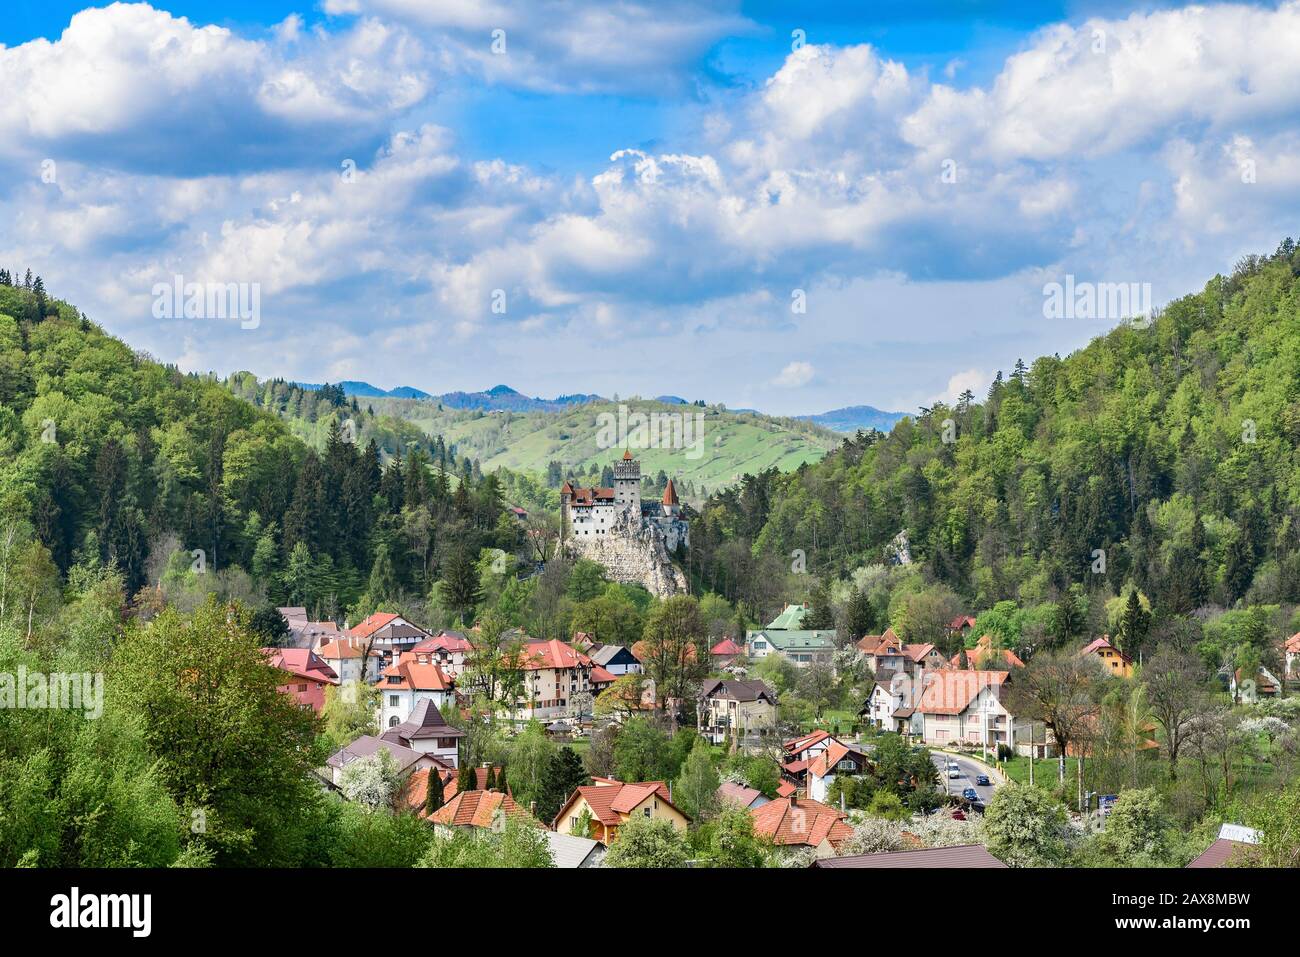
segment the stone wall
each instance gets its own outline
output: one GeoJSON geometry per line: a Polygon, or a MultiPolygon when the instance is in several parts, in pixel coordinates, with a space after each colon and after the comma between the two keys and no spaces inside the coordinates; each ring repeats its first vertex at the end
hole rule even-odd
{"type": "Polygon", "coordinates": [[[630,513],[626,513],[606,535],[570,539],[566,544],[571,555],[587,558],[604,566],[610,579],[624,584],[641,584],[654,595],[662,597],[686,593],[688,589],[685,575],[671,560],[662,535],[657,528],[631,521],[630,513]]]}

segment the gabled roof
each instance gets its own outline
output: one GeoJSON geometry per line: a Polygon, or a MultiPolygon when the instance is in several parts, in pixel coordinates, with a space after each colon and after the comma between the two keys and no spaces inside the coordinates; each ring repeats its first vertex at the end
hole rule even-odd
{"type": "Polygon", "coordinates": [[[996,858],[982,845],[961,845],[955,846],[849,856],[822,859],[814,862],[812,866],[818,868],[1007,868],[1006,864],[996,858]]]}
{"type": "Polygon", "coordinates": [[[589,680],[594,684],[613,683],[618,678],[614,674],[601,666],[597,665],[592,667],[589,676],[589,680]]]}
{"type": "MultiPolygon", "coordinates": [[[[589,653],[590,659],[596,664],[607,666],[615,659],[620,657],[630,659],[630,663],[639,663],[633,653],[625,646],[610,644],[603,644],[589,653]]],[[[579,637],[575,633],[575,640],[579,637]]]]}
{"type": "Polygon", "coordinates": [[[798,753],[831,736],[828,731],[818,729],[801,737],[789,740],[783,743],[783,749],[788,753],[798,753]]]}
{"type": "Polygon", "coordinates": [[[1218,838],[1201,854],[1187,864],[1187,868],[1215,868],[1228,866],[1234,855],[1241,856],[1247,853],[1244,849],[1249,848],[1251,844],[1222,838],[1218,838]]]}
{"type": "MultiPolygon", "coordinates": [[[[416,770],[407,779],[402,788],[402,799],[406,806],[426,817],[423,811],[427,798],[428,774],[435,773],[439,775],[443,783],[443,796],[444,804],[452,799],[458,791],[459,771],[438,762],[436,767],[416,770]]],[[[480,791],[485,790],[488,768],[477,767],[473,769],[474,779],[474,789],[480,791]]],[[[502,769],[498,767],[493,770],[499,775],[502,769]]]]}
{"type": "Polygon", "coordinates": [[[789,604],[783,610],[764,630],[800,630],[803,619],[809,609],[807,605],[799,604],[789,604]]]}
{"type": "Polygon", "coordinates": [[[420,663],[413,652],[405,652],[400,655],[397,663],[385,669],[381,677],[379,687],[384,690],[451,691],[454,687],[454,681],[445,674],[438,664],[432,662],[420,663]]]}
{"type": "Polygon", "coordinates": [[[931,643],[913,643],[903,645],[902,652],[915,663],[919,663],[933,651],[935,650],[935,646],[931,643]]]}
{"type": "Polygon", "coordinates": [[[710,650],[710,654],[715,657],[732,657],[744,654],[744,649],[728,636],[713,646],[710,650]]]}
{"type": "Polygon", "coordinates": [[[891,645],[897,648],[903,644],[890,626],[882,635],[867,635],[857,641],[854,646],[863,653],[869,655],[877,654],[882,647],[891,645]]]}
{"type": "Polygon", "coordinates": [[[1108,635],[1103,635],[1090,643],[1079,652],[1081,656],[1092,654],[1108,649],[1115,652],[1127,663],[1131,662],[1131,658],[1122,652],[1110,642],[1108,635]]]}
{"type": "Polygon", "coordinates": [[[957,631],[967,627],[973,628],[976,624],[976,617],[968,615],[959,615],[950,622],[948,626],[950,630],[957,631]]]}
{"type": "Polygon", "coordinates": [[[822,777],[833,772],[835,765],[849,755],[855,755],[865,759],[865,755],[856,749],[847,746],[837,740],[833,740],[828,748],[811,759],[808,764],[808,772],[810,777],[822,777]]]}
{"type": "Polygon", "coordinates": [[[399,615],[390,613],[374,613],[352,628],[351,633],[354,637],[363,638],[368,637],[375,632],[387,626],[399,618],[399,615]]]}
{"type": "Polygon", "coordinates": [[[382,750],[387,750],[394,758],[399,771],[403,771],[421,759],[426,758],[437,761],[432,755],[425,755],[394,742],[370,735],[363,735],[330,756],[326,762],[329,767],[342,769],[354,761],[371,756],[382,750]]]}
{"type": "Polygon", "coordinates": [[[525,644],[523,652],[524,657],[523,666],[526,670],[571,668],[591,665],[591,659],[564,642],[553,639],[548,641],[530,641],[525,644]]]}
{"type": "Polygon", "coordinates": [[[526,810],[519,806],[510,795],[503,792],[474,790],[459,792],[429,818],[433,823],[450,826],[488,828],[493,826],[498,812],[522,820],[532,821],[526,810]]]}
{"type": "Polygon", "coordinates": [[[729,801],[737,804],[747,809],[759,798],[763,797],[762,792],[735,782],[724,781],[719,785],[718,794],[720,801],[729,801]]]}
{"type": "Polygon", "coordinates": [[[746,702],[757,701],[765,699],[774,705],[778,702],[776,694],[762,680],[708,679],[702,683],[700,690],[700,699],[716,698],[746,702]]]}
{"type": "Polygon", "coordinates": [[[427,654],[439,651],[445,651],[449,653],[461,652],[463,653],[473,651],[473,646],[465,636],[454,632],[444,631],[437,635],[424,640],[412,647],[411,651],[417,654],[423,653],[427,654]]]}
{"type": "MultiPolygon", "coordinates": [[[[979,670],[981,666],[986,666],[992,660],[1000,659],[1007,667],[1024,667],[1023,661],[1009,649],[994,649],[992,645],[992,637],[986,633],[979,639],[974,647],[965,650],[969,669],[979,670]]],[[[961,668],[961,651],[951,658],[950,664],[956,668],[961,668]]]]}
{"type": "Polygon", "coordinates": [[[307,648],[262,648],[271,666],[288,673],[296,677],[323,684],[339,685],[339,675],[318,655],[307,648]]]}
{"type": "Polygon", "coordinates": [[[619,782],[612,779],[594,779],[599,783],[579,787],[562,808],[556,818],[557,822],[562,818],[567,807],[580,796],[590,808],[594,818],[604,825],[617,825],[640,804],[653,795],[680,812],[679,808],[671,801],[667,785],[661,781],[634,783],[619,782]]]}
{"type": "Polygon", "coordinates": [[[1285,647],[1286,652],[1291,653],[1300,653],[1300,631],[1286,640],[1285,647]]]}
{"type": "Polygon", "coordinates": [[[1008,671],[950,670],[945,669],[933,672],[932,680],[928,678],[916,710],[926,714],[959,714],[967,709],[983,688],[991,686],[999,687],[1008,679],[1008,671]]]}
{"type": "Polygon", "coordinates": [[[545,835],[548,842],[552,858],[556,868],[580,868],[590,860],[594,863],[604,854],[603,845],[593,839],[546,829],[545,835]]]}
{"type": "Polygon", "coordinates": [[[802,846],[817,847],[827,840],[834,848],[853,835],[853,829],[838,810],[811,799],[787,797],[769,802],[751,811],[755,836],[767,837],[777,846],[802,846]]]}

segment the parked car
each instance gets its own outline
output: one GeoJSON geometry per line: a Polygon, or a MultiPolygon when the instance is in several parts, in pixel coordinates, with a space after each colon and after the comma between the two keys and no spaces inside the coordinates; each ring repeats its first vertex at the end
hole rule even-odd
{"type": "Polygon", "coordinates": [[[991,782],[989,776],[984,774],[981,774],[976,776],[976,786],[990,786],[991,782]]]}
{"type": "Polygon", "coordinates": [[[963,790],[962,794],[963,800],[974,802],[979,800],[979,796],[975,789],[971,787],[968,787],[963,790]]]}
{"type": "Polygon", "coordinates": [[[947,774],[949,779],[958,779],[962,777],[962,774],[960,770],[954,767],[950,767],[947,774]]]}

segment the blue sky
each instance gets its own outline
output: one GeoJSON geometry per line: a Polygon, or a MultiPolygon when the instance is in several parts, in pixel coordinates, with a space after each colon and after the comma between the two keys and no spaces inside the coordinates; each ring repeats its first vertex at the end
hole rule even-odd
{"type": "Polygon", "coordinates": [[[508,383],[528,393],[676,394],[780,413],[807,413],[855,403],[907,410],[986,383],[1017,359],[1078,348],[1118,319],[1045,319],[1043,287],[1070,274],[1083,282],[1148,284],[1157,303],[1191,290],[1247,252],[1267,251],[1297,226],[1300,4],[951,3],[787,3],[723,0],[631,0],[615,6],[578,0],[324,0],[312,7],[278,1],[187,0],[93,8],[60,0],[10,0],[0,33],[0,189],[0,264],[38,269],[52,288],[129,342],[188,369],[417,386],[435,392],[508,383]],[[263,315],[255,329],[220,320],[154,318],[154,286],[177,275],[202,283],[256,283],[263,315]]]}

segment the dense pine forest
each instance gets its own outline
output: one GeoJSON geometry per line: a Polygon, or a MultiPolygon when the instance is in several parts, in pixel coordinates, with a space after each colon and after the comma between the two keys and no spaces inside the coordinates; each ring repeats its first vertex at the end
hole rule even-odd
{"type": "Polygon", "coordinates": [[[288,394],[319,432],[319,451],[292,433],[288,420],[259,410],[218,381],[158,364],[108,336],[71,306],[47,297],[38,277],[16,282],[5,272],[0,290],[0,509],[13,537],[30,540],[34,562],[48,561],[63,576],[78,562],[94,561],[117,566],[131,595],[164,578],[170,561],[198,562],[220,592],[260,603],[306,605],[321,616],[338,617],[391,597],[427,595],[445,562],[475,559],[481,547],[515,548],[519,531],[503,521],[503,500],[495,477],[476,473],[426,437],[394,432],[335,390],[288,394]]]}

